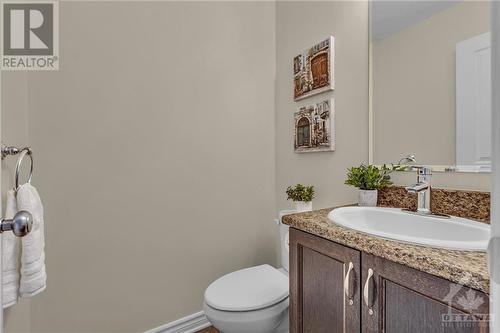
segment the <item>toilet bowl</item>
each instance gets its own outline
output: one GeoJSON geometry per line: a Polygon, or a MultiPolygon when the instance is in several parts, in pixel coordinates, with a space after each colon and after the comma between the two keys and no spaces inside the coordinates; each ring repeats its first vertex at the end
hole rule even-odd
{"type": "Polygon", "coordinates": [[[288,311],[289,303],[287,299],[270,308],[246,312],[236,312],[238,313],[216,310],[205,304],[204,309],[206,315],[214,327],[218,328],[219,331],[225,333],[267,333],[271,332],[276,333],[289,333],[289,318],[288,311]]]}
{"type": "Polygon", "coordinates": [[[289,290],[288,267],[288,226],[281,223],[281,218],[285,215],[295,211],[281,211],[279,220],[275,221],[279,224],[281,251],[281,261],[284,268],[278,269],[266,264],[236,271],[223,276],[212,283],[205,291],[203,308],[206,316],[213,326],[223,333],[289,333],[289,290]]]}
{"type": "Polygon", "coordinates": [[[214,327],[224,333],[287,333],[289,325],[288,310],[289,306],[288,289],[288,278],[286,271],[277,269],[269,265],[262,265],[245,269],[228,274],[215,281],[207,288],[203,307],[205,314],[214,327]]]}

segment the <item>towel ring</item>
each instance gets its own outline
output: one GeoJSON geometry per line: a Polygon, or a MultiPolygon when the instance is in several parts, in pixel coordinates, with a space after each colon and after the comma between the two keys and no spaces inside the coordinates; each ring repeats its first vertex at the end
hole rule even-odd
{"type": "Polygon", "coordinates": [[[15,173],[15,184],[14,191],[17,192],[20,186],[19,183],[19,177],[21,169],[22,161],[27,154],[30,158],[30,171],[28,179],[26,183],[31,183],[31,181],[33,174],[33,169],[34,165],[33,154],[31,148],[27,147],[20,149],[18,160],[16,164],[15,173]]]}

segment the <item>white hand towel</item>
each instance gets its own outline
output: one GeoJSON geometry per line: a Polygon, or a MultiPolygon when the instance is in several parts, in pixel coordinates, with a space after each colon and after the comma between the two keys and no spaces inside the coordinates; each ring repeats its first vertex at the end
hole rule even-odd
{"type": "MultiPolygon", "coordinates": [[[[11,232],[4,232],[2,235],[2,243],[3,277],[2,281],[3,303],[3,308],[6,308],[15,304],[18,300],[19,278],[19,261],[20,239],[11,232]]],[[[15,193],[12,189],[7,194],[5,217],[7,219],[12,219],[17,211],[17,206],[15,193]]]]}
{"type": "Polygon", "coordinates": [[[17,193],[17,207],[19,211],[24,210],[30,212],[33,217],[33,226],[31,232],[21,239],[22,244],[21,265],[20,275],[21,274],[19,293],[21,297],[31,297],[43,291],[46,287],[45,253],[44,252],[44,231],[43,208],[38,192],[31,184],[27,183],[20,186],[17,193]]]}

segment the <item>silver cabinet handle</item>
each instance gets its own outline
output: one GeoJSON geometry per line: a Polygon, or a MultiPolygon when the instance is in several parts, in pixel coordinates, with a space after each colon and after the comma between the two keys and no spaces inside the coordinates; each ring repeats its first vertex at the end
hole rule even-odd
{"type": "Polygon", "coordinates": [[[349,292],[350,275],[354,268],[354,266],[352,262],[349,262],[348,269],[347,273],[344,280],[344,291],[350,305],[352,305],[354,304],[353,295],[350,295],[349,292]]]}
{"type": "Polygon", "coordinates": [[[17,237],[22,237],[26,235],[31,231],[33,222],[33,217],[29,212],[25,211],[20,211],[14,215],[13,219],[0,219],[0,233],[11,230],[17,237]]]}
{"type": "Polygon", "coordinates": [[[370,281],[373,277],[374,272],[371,268],[369,269],[368,270],[368,274],[364,287],[363,293],[364,301],[367,307],[368,307],[368,311],[370,315],[373,315],[372,303],[371,305],[370,301],[370,296],[369,298],[370,290],[370,281]]]}

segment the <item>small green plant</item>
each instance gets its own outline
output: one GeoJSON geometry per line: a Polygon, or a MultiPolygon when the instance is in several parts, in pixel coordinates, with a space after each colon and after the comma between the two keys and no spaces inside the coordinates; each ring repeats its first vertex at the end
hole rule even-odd
{"type": "Polygon", "coordinates": [[[389,166],[385,164],[380,168],[376,166],[372,165],[367,165],[363,164],[358,167],[353,167],[348,170],[347,179],[344,184],[356,187],[362,190],[375,190],[384,188],[393,184],[390,179],[390,174],[394,171],[400,171],[405,170],[406,166],[392,164],[389,166]]]}
{"type": "Polygon", "coordinates": [[[314,198],[315,191],[314,190],[314,186],[305,186],[301,184],[297,184],[294,186],[289,186],[286,191],[287,196],[287,200],[293,200],[294,202],[301,201],[308,202],[313,200],[314,198]]]}

